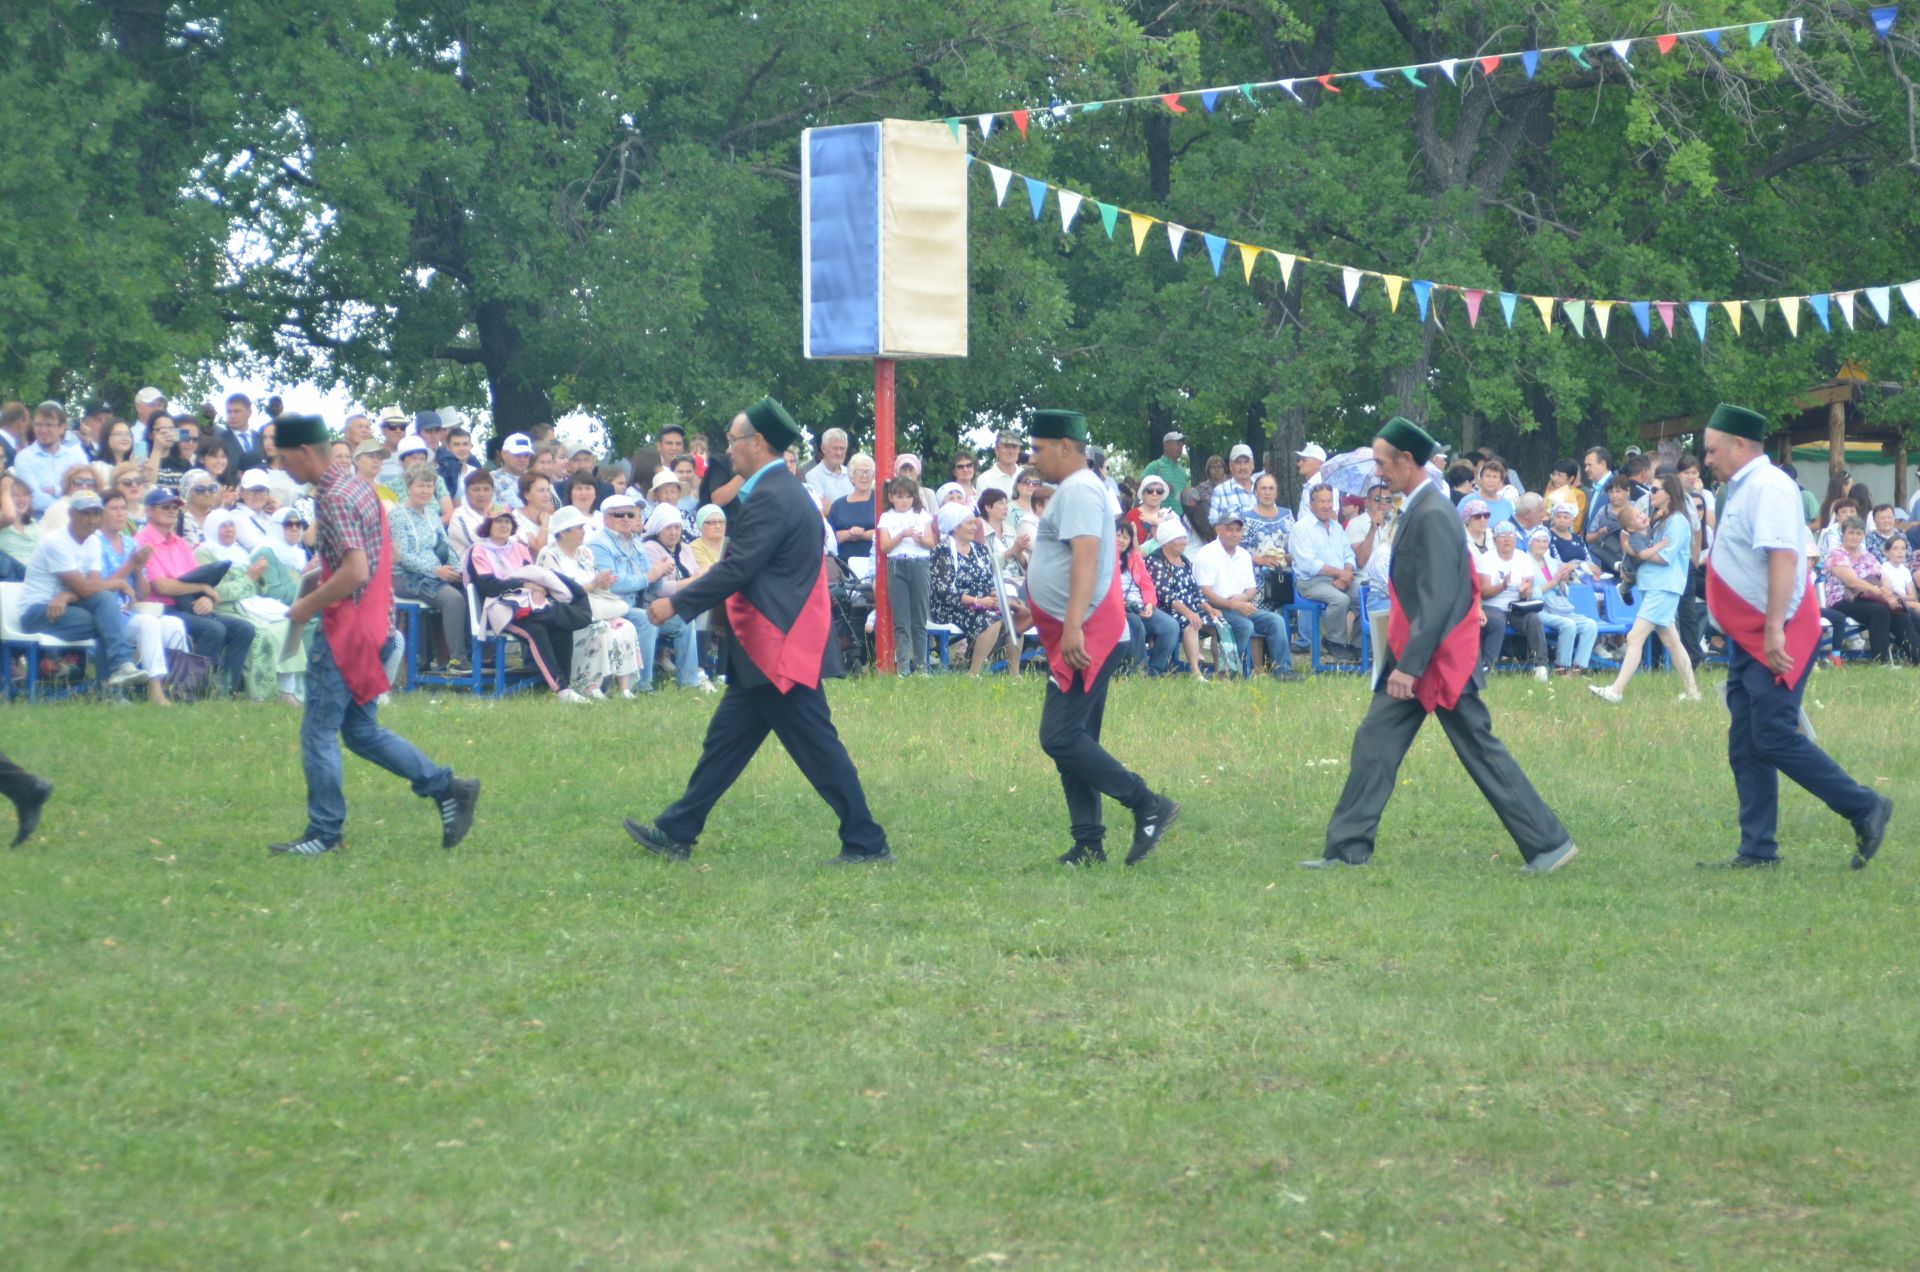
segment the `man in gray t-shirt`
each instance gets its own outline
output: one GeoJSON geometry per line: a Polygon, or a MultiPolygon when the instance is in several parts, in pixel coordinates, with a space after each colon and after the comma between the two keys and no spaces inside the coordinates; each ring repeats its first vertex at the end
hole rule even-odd
{"type": "Polygon", "coordinates": [[[1100,746],[1099,737],[1110,678],[1122,660],[1118,647],[1129,638],[1118,595],[1105,608],[1116,572],[1115,525],[1103,484],[1087,465],[1087,422],[1078,411],[1034,411],[1029,422],[1036,468],[1059,487],[1038,525],[1027,575],[1028,593],[1050,668],[1039,732],[1041,745],[1060,773],[1074,840],[1071,850],[1057,859],[1064,865],[1092,865],[1105,861],[1102,797],[1112,797],[1134,812],[1135,830],[1126,860],[1131,866],[1153,850],[1181,809],[1176,801],[1156,793],[1100,746]]]}

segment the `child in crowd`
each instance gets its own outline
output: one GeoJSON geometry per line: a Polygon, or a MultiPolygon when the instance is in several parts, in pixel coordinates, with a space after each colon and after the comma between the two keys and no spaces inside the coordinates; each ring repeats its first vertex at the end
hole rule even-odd
{"type": "Polygon", "coordinates": [[[885,487],[890,507],[878,520],[877,547],[887,562],[889,595],[894,624],[896,670],[903,676],[926,668],[930,594],[930,563],[932,550],[937,544],[934,518],[922,509],[919,486],[913,478],[903,475],[892,478],[885,487]]]}

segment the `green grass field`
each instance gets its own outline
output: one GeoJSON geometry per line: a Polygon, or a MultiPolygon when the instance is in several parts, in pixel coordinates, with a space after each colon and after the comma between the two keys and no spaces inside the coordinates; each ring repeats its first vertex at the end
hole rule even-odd
{"type": "Polygon", "coordinates": [[[528,697],[497,704],[403,698],[383,718],[487,787],[469,843],[442,853],[435,814],[396,782],[350,759],[348,852],[319,861],[268,859],[263,844],[302,829],[296,716],[269,706],[4,708],[0,746],[60,784],[39,840],[0,859],[0,1262],[10,1267],[1275,1267],[1913,1266],[1920,1250],[1920,990],[1911,819],[1920,813],[1915,672],[1819,671],[1807,702],[1832,752],[1903,805],[1882,858],[1852,874],[1849,829],[1795,788],[1784,799],[1785,867],[1758,875],[1696,872],[1736,844],[1721,710],[1676,706],[1671,676],[1640,677],[1622,708],[1508,677],[1490,691],[1496,725],[1577,836],[1582,856],[1551,879],[1521,880],[1518,855],[1431,725],[1408,760],[1373,869],[1328,875],[1295,868],[1318,850],[1365,694],[1351,678],[1276,687],[1119,682],[1108,717],[1112,748],[1187,804],[1182,824],[1145,865],[1075,873],[1050,864],[1067,845],[1058,784],[1034,744],[1039,682],[856,682],[830,690],[841,727],[900,860],[891,869],[823,871],[837,845],[830,817],[777,748],[763,753],[685,867],[645,857],[619,829],[678,794],[711,708],[696,696],[568,710],[528,697]]]}

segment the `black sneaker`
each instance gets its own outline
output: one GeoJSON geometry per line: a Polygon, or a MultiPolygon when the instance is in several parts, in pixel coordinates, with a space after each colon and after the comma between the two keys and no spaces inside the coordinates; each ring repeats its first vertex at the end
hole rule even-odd
{"type": "Polygon", "coordinates": [[[1057,863],[1064,866],[1090,866],[1104,863],[1108,859],[1103,846],[1095,843],[1076,843],[1073,848],[1056,859],[1057,863]]]}
{"type": "Polygon", "coordinates": [[[1181,811],[1181,805],[1168,796],[1158,796],[1155,809],[1145,817],[1137,817],[1135,833],[1126,858],[1126,864],[1130,866],[1145,858],[1154,849],[1170,828],[1181,811]]]}
{"type": "Polygon", "coordinates": [[[884,848],[875,853],[856,853],[844,850],[835,857],[822,864],[832,867],[884,864],[891,864],[896,860],[890,849],[884,848]]]}
{"type": "Polygon", "coordinates": [[[25,842],[37,829],[43,810],[53,791],[53,782],[43,778],[35,778],[32,786],[26,796],[16,802],[18,826],[12,845],[17,847],[25,842]]]}
{"type": "Polygon", "coordinates": [[[269,854],[305,857],[316,857],[336,850],[339,846],[339,840],[329,841],[318,837],[311,836],[295,841],[269,844],[269,854]]]}
{"type": "Polygon", "coordinates": [[[1876,854],[1884,839],[1893,808],[1891,797],[1879,796],[1876,808],[1855,824],[1857,839],[1857,851],[1851,862],[1851,868],[1856,870],[1863,869],[1876,854]]]}
{"type": "Polygon", "coordinates": [[[451,659],[446,665],[446,674],[453,676],[469,676],[472,671],[472,663],[466,659],[451,659]]]}
{"type": "Polygon", "coordinates": [[[625,830],[636,843],[651,852],[675,861],[687,861],[690,856],[691,845],[671,840],[651,824],[639,822],[631,818],[626,818],[623,823],[625,830]]]}
{"type": "Polygon", "coordinates": [[[459,844],[471,829],[475,809],[481,790],[481,783],[476,779],[462,779],[455,777],[452,781],[447,795],[437,801],[443,825],[443,848],[451,849],[459,844]]]}
{"type": "Polygon", "coordinates": [[[1780,863],[1780,858],[1761,858],[1737,854],[1727,859],[1716,861],[1703,861],[1695,863],[1699,869],[1760,869],[1777,867],[1780,863]]]}

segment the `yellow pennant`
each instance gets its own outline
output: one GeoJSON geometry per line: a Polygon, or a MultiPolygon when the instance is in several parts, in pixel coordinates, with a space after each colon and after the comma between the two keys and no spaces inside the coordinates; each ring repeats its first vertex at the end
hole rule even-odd
{"type": "Polygon", "coordinates": [[[1740,301],[1721,301],[1722,307],[1728,315],[1735,334],[1740,335],[1742,320],[1742,307],[1740,301]]]}
{"type": "Polygon", "coordinates": [[[1404,276],[1389,275],[1382,275],[1389,298],[1390,306],[1390,313],[1397,312],[1397,306],[1403,286],[1407,280],[1404,276]]]}
{"type": "Polygon", "coordinates": [[[1151,227],[1155,222],[1153,218],[1136,213],[1128,212],[1136,254],[1140,254],[1145,238],[1151,227]]]}
{"type": "Polygon", "coordinates": [[[1597,328],[1602,339],[1607,338],[1611,310],[1617,302],[1611,301],[1594,301],[1594,306],[1597,328]]]}
{"type": "Polygon", "coordinates": [[[1544,296],[1534,296],[1529,297],[1540,312],[1545,329],[1551,331],[1551,317],[1555,302],[1552,297],[1544,296]]]}
{"type": "Polygon", "coordinates": [[[1253,270],[1262,249],[1255,246],[1243,243],[1236,243],[1243,265],[1246,281],[1250,283],[1253,270]]]}
{"type": "Polygon", "coordinates": [[[1294,255],[1277,252],[1272,252],[1279,263],[1283,278],[1283,285],[1289,287],[1296,259],[1294,255]]]}
{"type": "Polygon", "coordinates": [[[1789,329],[1791,335],[1797,337],[1797,329],[1802,298],[1797,296],[1778,298],[1778,302],[1789,329]]]}

